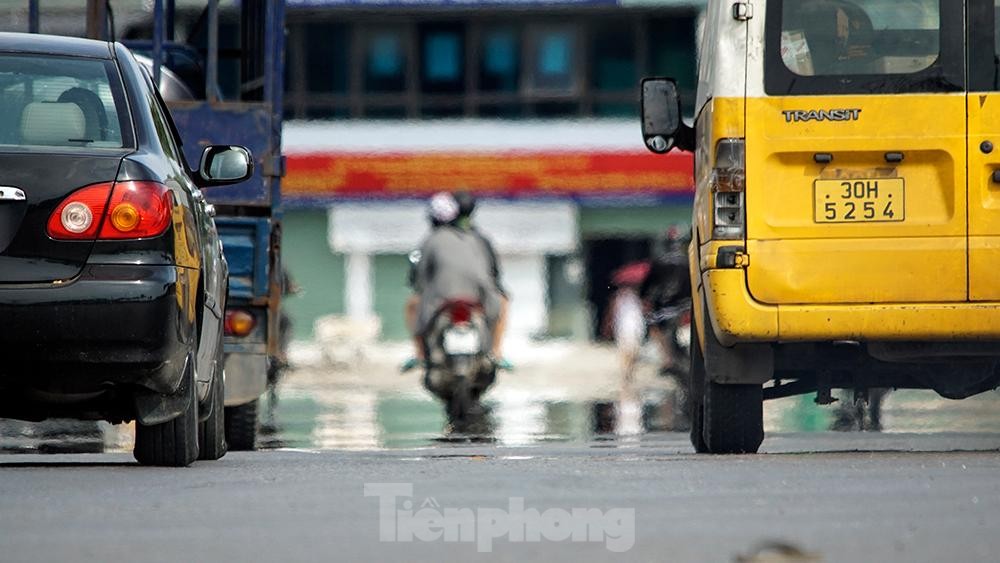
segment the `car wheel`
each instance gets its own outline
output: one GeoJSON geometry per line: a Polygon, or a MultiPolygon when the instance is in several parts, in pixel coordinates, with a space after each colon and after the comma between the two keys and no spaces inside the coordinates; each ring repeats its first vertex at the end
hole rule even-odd
{"type": "Polygon", "coordinates": [[[221,373],[216,373],[213,379],[208,403],[212,411],[207,418],[199,424],[199,443],[200,447],[198,459],[205,460],[217,460],[224,456],[227,450],[227,445],[225,437],[224,390],[223,377],[221,373]]]}
{"type": "Polygon", "coordinates": [[[163,423],[150,425],[136,424],[135,444],[133,454],[136,460],[143,465],[184,467],[190,465],[199,455],[198,436],[198,403],[196,385],[194,378],[194,358],[190,355],[185,366],[185,371],[179,392],[188,394],[186,404],[183,412],[175,418],[163,423]]]}
{"type": "Polygon", "coordinates": [[[249,403],[225,408],[225,434],[230,451],[250,451],[255,449],[258,424],[258,400],[249,403]]]}
{"type": "Polygon", "coordinates": [[[709,452],[719,454],[756,453],[763,439],[763,401],[762,386],[758,384],[722,384],[706,381],[704,385],[703,424],[703,436],[709,452]]]}
{"type": "Polygon", "coordinates": [[[692,316],[691,327],[691,345],[689,379],[690,383],[688,401],[690,419],[691,423],[690,434],[691,443],[697,453],[707,453],[709,450],[704,438],[704,390],[706,377],[704,359],[693,314],[692,316]]]}

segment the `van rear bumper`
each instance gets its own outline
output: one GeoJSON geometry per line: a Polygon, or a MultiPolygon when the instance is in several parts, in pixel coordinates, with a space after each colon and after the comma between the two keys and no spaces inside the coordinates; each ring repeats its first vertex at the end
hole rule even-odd
{"type": "Polygon", "coordinates": [[[766,305],[755,301],[748,291],[745,271],[741,269],[710,269],[702,273],[702,283],[714,331],[720,343],[726,346],[747,342],[784,342],[854,340],[861,341],[1000,341],[1000,302],[804,305],[766,305]]]}

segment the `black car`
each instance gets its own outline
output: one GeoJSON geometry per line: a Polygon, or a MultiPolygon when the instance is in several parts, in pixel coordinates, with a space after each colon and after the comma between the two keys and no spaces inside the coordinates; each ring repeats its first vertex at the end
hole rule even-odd
{"type": "Polygon", "coordinates": [[[148,74],[121,44],[51,36],[0,33],[0,417],[35,420],[57,417],[137,423],[134,456],[142,464],[184,466],[197,459],[217,459],[224,455],[222,338],[228,271],[209,205],[199,189],[244,181],[253,171],[249,151],[235,146],[207,146],[195,171],[186,166],[178,133],[148,74]]]}

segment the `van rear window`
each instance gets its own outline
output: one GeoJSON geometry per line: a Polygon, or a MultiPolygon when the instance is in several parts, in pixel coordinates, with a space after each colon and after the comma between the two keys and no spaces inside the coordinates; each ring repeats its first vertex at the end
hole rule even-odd
{"type": "Polygon", "coordinates": [[[938,0],[781,0],[768,3],[765,69],[766,90],[771,95],[794,94],[891,93],[950,91],[963,89],[964,71],[962,9],[961,3],[938,0]]]}

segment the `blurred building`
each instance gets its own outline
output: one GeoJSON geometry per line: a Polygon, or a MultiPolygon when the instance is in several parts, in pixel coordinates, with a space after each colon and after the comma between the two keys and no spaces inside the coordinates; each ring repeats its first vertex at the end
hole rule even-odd
{"type": "MultiPolygon", "coordinates": [[[[505,281],[513,297],[512,333],[523,336],[593,337],[608,300],[610,273],[621,264],[647,256],[656,236],[672,224],[689,223],[693,181],[690,154],[653,155],[643,149],[638,120],[638,81],[647,75],[676,77],[689,115],[696,81],[695,32],[703,0],[287,0],[286,75],[284,152],[287,156],[283,258],[301,293],[286,300],[299,339],[310,337],[314,319],[330,314],[380,318],[385,339],[405,338],[402,307],[407,294],[408,252],[418,246],[427,229],[422,202],[435,191],[467,189],[482,197],[477,223],[495,240],[502,257],[505,281]]],[[[174,0],[179,9],[175,39],[191,47],[195,59],[167,63],[197,89],[202,70],[196,59],[206,44],[203,0],[174,0]]],[[[150,0],[110,0],[115,38],[139,39],[151,37],[150,0]]],[[[239,52],[231,48],[239,28],[224,9],[238,0],[223,0],[219,72],[222,97],[235,97],[239,74],[239,52]]],[[[82,0],[43,0],[42,33],[83,35],[82,0]]],[[[27,31],[27,0],[12,0],[0,6],[0,31],[27,31]]]]}
{"type": "Polygon", "coordinates": [[[572,0],[425,1],[289,0],[284,150],[289,159],[285,181],[285,261],[306,293],[288,303],[299,322],[299,336],[307,336],[312,318],[330,313],[381,317],[384,338],[405,338],[401,310],[406,294],[407,253],[418,246],[428,227],[422,201],[435,191],[469,189],[482,197],[476,223],[496,241],[513,301],[512,334],[590,338],[606,304],[610,271],[623,263],[646,256],[655,237],[673,223],[689,223],[692,186],[690,155],[655,156],[646,152],[641,143],[637,106],[639,78],[655,74],[676,77],[686,102],[694,101],[696,22],[704,0],[654,0],[639,2],[572,0]]]}

